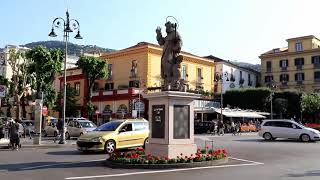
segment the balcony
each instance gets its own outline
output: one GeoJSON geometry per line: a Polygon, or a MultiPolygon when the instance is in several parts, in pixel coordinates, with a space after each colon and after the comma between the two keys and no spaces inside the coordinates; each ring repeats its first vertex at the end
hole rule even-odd
{"type": "Polygon", "coordinates": [[[287,67],[281,67],[281,71],[287,71],[287,67]]]}
{"type": "Polygon", "coordinates": [[[314,83],[319,84],[320,84],[320,79],[314,79],[314,83]]]}
{"type": "Polygon", "coordinates": [[[272,73],[272,69],[271,68],[267,68],[266,71],[266,73],[272,73]]]}
{"type": "Polygon", "coordinates": [[[302,70],[303,66],[304,65],[296,65],[296,69],[298,70],[302,70]]]}
{"type": "Polygon", "coordinates": [[[297,85],[302,85],[303,83],[303,81],[302,80],[298,80],[297,82],[296,80],[297,85]]]}
{"type": "Polygon", "coordinates": [[[110,99],[114,98],[127,98],[138,95],[139,93],[139,89],[137,88],[127,88],[129,89],[113,90],[102,90],[94,92],[93,91],[92,98],[93,96],[93,101],[112,100],[110,99]]]}
{"type": "Polygon", "coordinates": [[[318,63],[314,64],[313,65],[315,69],[320,69],[320,64],[318,63]]]}

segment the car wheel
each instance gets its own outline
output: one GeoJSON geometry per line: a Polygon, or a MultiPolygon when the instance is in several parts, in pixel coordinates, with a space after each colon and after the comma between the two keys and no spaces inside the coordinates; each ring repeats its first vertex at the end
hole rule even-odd
{"type": "Polygon", "coordinates": [[[272,140],[273,138],[271,134],[272,133],[267,132],[263,134],[263,138],[268,141],[272,140]]]}
{"type": "Polygon", "coordinates": [[[143,148],[145,149],[146,148],[146,144],[150,143],[149,142],[149,138],[146,138],[144,142],[143,148]]]}
{"type": "Polygon", "coordinates": [[[112,140],[108,140],[105,144],[104,151],[105,149],[105,152],[109,154],[113,153],[116,149],[116,143],[112,140]]]}
{"type": "Polygon", "coordinates": [[[54,137],[57,137],[58,134],[55,130],[54,133],[54,137]]]}
{"type": "Polygon", "coordinates": [[[68,141],[70,139],[70,135],[67,131],[65,134],[65,137],[68,141]]]}
{"type": "Polygon", "coordinates": [[[301,141],[304,142],[309,142],[311,140],[310,136],[306,134],[302,134],[300,137],[301,141]]]}

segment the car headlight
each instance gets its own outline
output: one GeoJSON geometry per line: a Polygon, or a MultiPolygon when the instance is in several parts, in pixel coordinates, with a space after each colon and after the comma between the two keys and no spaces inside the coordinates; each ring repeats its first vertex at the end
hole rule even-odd
{"type": "Polygon", "coordinates": [[[97,137],[90,140],[92,142],[99,142],[103,139],[101,137],[97,137]]]}

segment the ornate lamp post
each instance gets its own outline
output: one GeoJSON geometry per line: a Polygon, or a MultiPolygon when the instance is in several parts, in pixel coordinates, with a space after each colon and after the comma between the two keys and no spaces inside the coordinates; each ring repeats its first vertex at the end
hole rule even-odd
{"type": "Polygon", "coordinates": [[[52,29],[50,33],[49,34],[50,37],[55,37],[57,36],[55,32],[54,31],[55,28],[63,28],[65,45],[65,50],[64,69],[64,86],[63,109],[63,128],[61,138],[59,144],[64,144],[66,143],[65,138],[65,123],[66,103],[66,88],[67,84],[66,79],[66,69],[67,53],[68,51],[67,50],[69,38],[69,33],[74,32],[72,31],[77,31],[77,33],[75,37],[73,38],[78,39],[82,39],[81,35],[80,34],[80,25],[78,21],[74,19],[69,19],[69,14],[67,9],[66,14],[66,19],[64,19],[60,17],[54,19],[52,25],[52,29]],[[72,23],[71,25],[70,27],[70,23],[72,23]]]}
{"type": "Polygon", "coordinates": [[[220,116],[221,114],[220,119],[222,123],[223,121],[223,116],[222,112],[223,104],[223,82],[225,77],[227,82],[228,80],[229,82],[228,73],[229,72],[224,72],[224,74],[221,68],[220,73],[217,72],[215,75],[215,82],[217,82],[221,81],[221,91],[220,96],[221,94],[220,101],[220,105],[221,111],[220,116]]]}

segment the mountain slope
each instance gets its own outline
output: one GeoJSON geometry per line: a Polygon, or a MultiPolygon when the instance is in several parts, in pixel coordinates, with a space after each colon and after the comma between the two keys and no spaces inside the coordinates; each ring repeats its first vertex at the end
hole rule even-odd
{"type": "MultiPolygon", "coordinates": [[[[93,51],[97,53],[100,52],[100,53],[111,52],[116,51],[113,49],[103,48],[98,46],[92,45],[79,45],[68,42],[68,54],[71,55],[75,55],[79,56],[81,53],[82,50],[84,53],[89,52],[93,52],[93,51]]],[[[39,45],[42,45],[48,48],[58,48],[62,50],[66,49],[65,48],[65,43],[61,41],[37,41],[39,42],[34,42],[23,45],[21,45],[29,48],[33,48],[39,45]]]]}

